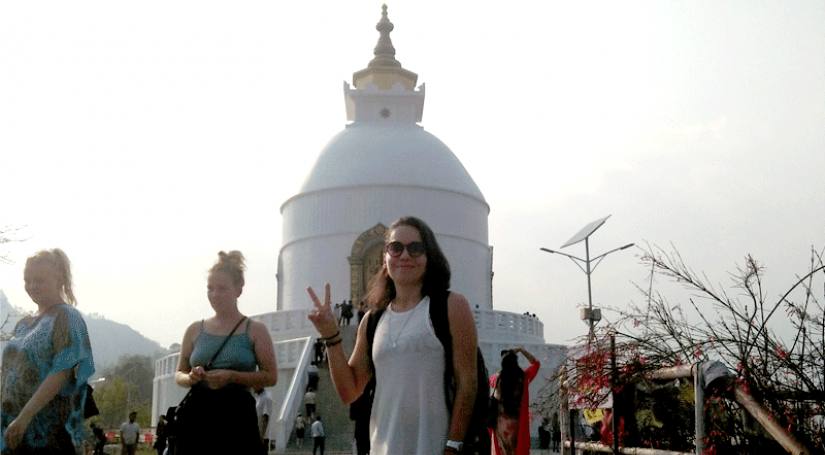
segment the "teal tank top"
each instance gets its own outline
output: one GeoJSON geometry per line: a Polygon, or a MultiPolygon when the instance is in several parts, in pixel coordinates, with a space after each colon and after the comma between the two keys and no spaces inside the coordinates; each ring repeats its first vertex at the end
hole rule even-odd
{"type": "MultiPolygon", "coordinates": [[[[256,371],[257,362],[254,352],[254,346],[248,332],[251,321],[247,320],[245,333],[232,335],[214,361],[210,369],[226,369],[247,372],[256,371]]],[[[200,332],[193,344],[193,350],[190,356],[189,362],[192,367],[206,365],[224,341],[227,336],[209,334],[204,329],[202,320],[200,332]]]]}

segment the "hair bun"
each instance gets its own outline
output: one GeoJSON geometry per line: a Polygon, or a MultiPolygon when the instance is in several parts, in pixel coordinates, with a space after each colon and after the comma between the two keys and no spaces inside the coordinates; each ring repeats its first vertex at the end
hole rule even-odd
{"type": "Polygon", "coordinates": [[[245,270],[245,259],[243,255],[239,250],[233,250],[228,252],[222,251],[218,252],[219,258],[219,263],[225,263],[233,265],[237,267],[242,270],[245,270]]]}

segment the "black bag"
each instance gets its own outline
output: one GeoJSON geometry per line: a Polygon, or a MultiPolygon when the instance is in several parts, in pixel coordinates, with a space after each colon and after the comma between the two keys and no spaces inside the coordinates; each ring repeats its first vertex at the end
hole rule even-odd
{"type": "MultiPolygon", "coordinates": [[[[490,390],[488,372],[480,348],[477,347],[477,390],[472,413],[464,438],[463,453],[485,455],[490,454],[490,437],[488,431],[488,415],[490,390]]],[[[444,384],[446,404],[448,411],[452,411],[456,388],[454,377],[453,365],[452,338],[449,325],[447,301],[449,296],[449,291],[445,294],[430,295],[429,316],[435,333],[442,345],[445,353],[445,363],[444,384]]],[[[375,379],[375,371],[372,356],[372,345],[378,322],[383,314],[384,310],[378,310],[369,312],[367,327],[367,352],[370,368],[375,379]]],[[[374,393],[368,386],[364,393],[374,393]]],[[[371,385],[374,389],[374,380],[371,385]]]]}
{"type": "MultiPolygon", "coordinates": [[[[193,412],[197,412],[195,408],[194,402],[201,393],[202,388],[192,386],[176,408],[173,417],[169,419],[170,427],[174,429],[175,436],[185,433],[196,431],[198,430],[192,427],[193,421],[193,412]]],[[[204,368],[205,370],[209,370],[212,364],[236,330],[247,317],[242,317],[230,333],[226,336],[218,349],[204,368]]]]}
{"type": "Polygon", "coordinates": [[[84,405],[84,418],[87,419],[100,414],[100,413],[93,396],[93,389],[87,382],[86,387],[86,399],[84,405]]]}

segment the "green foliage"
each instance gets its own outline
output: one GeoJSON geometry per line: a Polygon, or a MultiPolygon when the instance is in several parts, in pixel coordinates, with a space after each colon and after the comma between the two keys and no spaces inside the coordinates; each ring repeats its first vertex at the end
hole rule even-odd
{"type": "Polygon", "coordinates": [[[137,355],[121,357],[116,365],[104,371],[100,377],[104,379],[95,385],[94,396],[101,414],[95,419],[105,428],[118,428],[120,424],[127,420],[129,412],[134,411],[138,412],[137,423],[144,428],[150,426],[151,418],[152,382],[154,374],[153,363],[150,357],[137,355]]]}

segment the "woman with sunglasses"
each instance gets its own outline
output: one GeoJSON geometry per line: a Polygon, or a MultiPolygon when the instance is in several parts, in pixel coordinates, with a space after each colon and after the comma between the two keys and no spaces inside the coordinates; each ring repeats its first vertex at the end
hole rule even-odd
{"type": "Polygon", "coordinates": [[[323,303],[311,287],[308,292],[315,306],[309,317],[326,343],[331,376],[338,393],[344,403],[349,404],[359,398],[373,377],[372,361],[376,383],[370,419],[371,455],[398,454],[454,454],[460,450],[471,414],[477,386],[476,365],[477,338],[473,315],[468,302],[461,294],[449,291],[450,271],[449,265],[430,228],[422,220],[412,217],[403,217],[392,224],[386,235],[382,266],[370,283],[367,299],[372,312],[383,310],[372,339],[372,356],[368,355],[368,314],[359,325],[354,349],[348,360],[341,345],[341,338],[331,306],[330,286],[326,284],[323,303]],[[429,319],[429,304],[447,304],[447,313],[452,340],[453,366],[456,385],[456,394],[452,409],[447,409],[444,390],[445,353],[429,319]]]}

